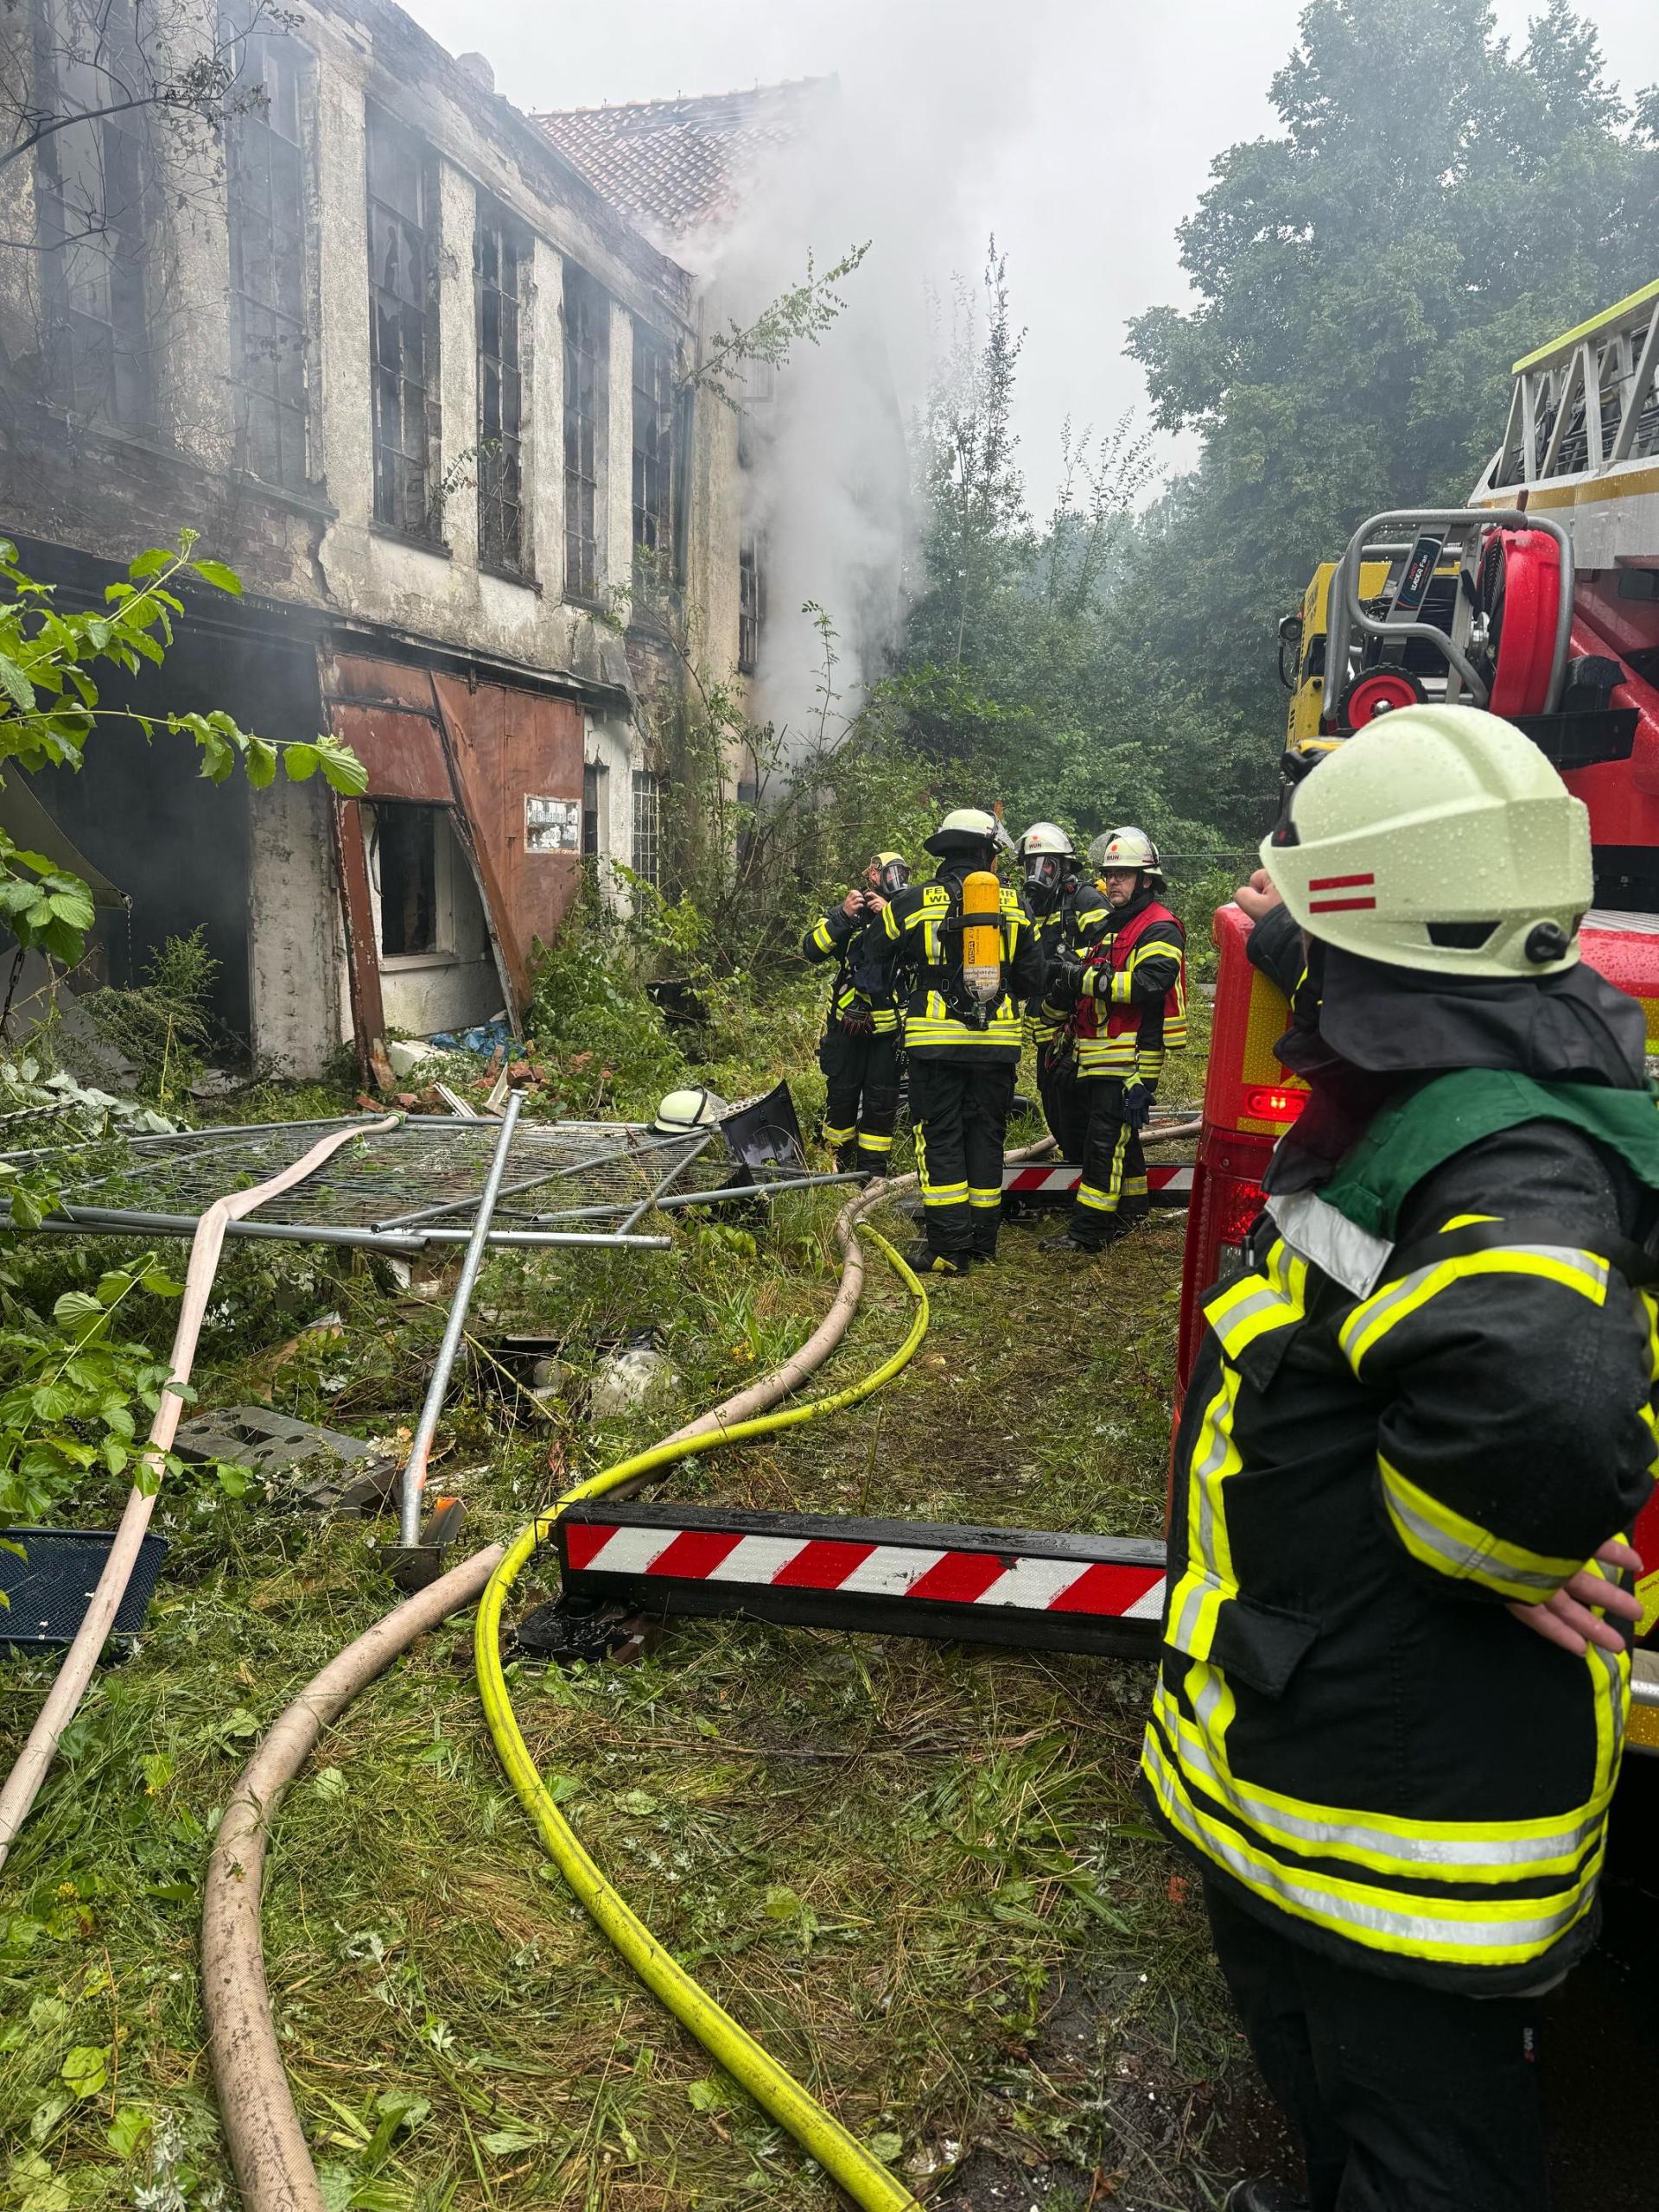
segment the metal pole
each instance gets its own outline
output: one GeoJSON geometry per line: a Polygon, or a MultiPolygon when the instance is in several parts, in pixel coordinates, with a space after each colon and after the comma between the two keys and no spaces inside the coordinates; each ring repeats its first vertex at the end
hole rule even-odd
{"type": "MultiPolygon", "coordinates": [[[[342,1225],[248,1222],[233,1222],[226,1233],[232,1236],[374,1250],[404,1258],[417,1257],[429,1243],[463,1243],[473,1234],[469,1229],[429,1228],[406,1236],[377,1234],[372,1229],[342,1225]]],[[[72,1235],[103,1234],[188,1237],[194,1235],[200,1216],[74,1208],[60,1210],[38,1224],[40,1231],[72,1235]]],[[[492,1247],[533,1248],[620,1246],[633,1249],[667,1249],[672,1242],[668,1236],[492,1228],[488,1241],[492,1247]]]]}
{"type": "MultiPolygon", "coordinates": [[[[499,1196],[502,1198],[517,1195],[553,1179],[563,1179],[625,1157],[638,1159],[642,1153],[659,1150],[684,1141],[684,1131],[658,1139],[655,1144],[634,1147],[625,1141],[629,1132],[626,1125],[618,1125],[625,1141],[590,1158],[566,1164],[504,1187],[499,1196]]],[[[373,1224],[378,1232],[409,1227],[468,1208],[475,1202],[470,1193],[465,1197],[397,1216],[373,1224]]]]}
{"type": "Polygon", "coordinates": [[[462,1269],[404,1471],[401,1514],[401,1543],[410,1548],[418,1544],[422,1499],[428,1461],[476,1281],[488,1242],[489,1224],[503,1180],[512,1140],[523,1103],[522,1091],[509,1096],[492,1162],[467,1248],[462,1269]]]}
{"type": "MultiPolygon", "coordinates": [[[[684,1208],[731,1198],[760,1197],[778,1192],[859,1182],[868,1179],[861,1170],[731,1185],[706,1192],[679,1193],[657,1200],[658,1210],[684,1208]]],[[[623,1211],[621,1205],[614,1204],[562,1210],[531,1217],[536,1223],[601,1217],[623,1211]]]]}
{"type": "Polygon", "coordinates": [[[643,1215],[659,1201],[674,1180],[701,1155],[719,1132],[716,1127],[709,1129],[706,1135],[680,1160],[672,1165],[658,1182],[620,1223],[617,1233],[623,1236],[630,1231],[643,1215]]]}

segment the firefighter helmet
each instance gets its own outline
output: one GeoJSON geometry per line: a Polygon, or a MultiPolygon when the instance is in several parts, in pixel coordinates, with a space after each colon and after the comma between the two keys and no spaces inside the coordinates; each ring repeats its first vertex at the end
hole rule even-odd
{"type": "Polygon", "coordinates": [[[988,810],[974,808],[957,808],[947,814],[932,836],[925,841],[925,849],[939,858],[964,854],[978,854],[982,849],[994,846],[996,835],[995,819],[988,810]]]}
{"type": "Polygon", "coordinates": [[[1090,846],[1089,857],[1091,865],[1099,872],[1135,869],[1161,884],[1164,875],[1158,848],[1144,831],[1134,826],[1124,826],[1097,836],[1090,846]]]}
{"type": "Polygon", "coordinates": [[[724,1103],[706,1088],[687,1086],[664,1096],[651,1127],[654,1132],[663,1135],[690,1134],[715,1126],[725,1109],[724,1103]]]}
{"type": "Polygon", "coordinates": [[[1028,828],[1018,842],[1016,852],[1020,860],[1027,860],[1036,855],[1047,855],[1063,858],[1074,857],[1074,846],[1065,830],[1052,823],[1039,822],[1028,828]]]}
{"type": "Polygon", "coordinates": [[[1389,966],[1484,978],[1542,976],[1577,963],[1579,925],[1592,898],[1592,864],[1587,813],[1539,749],[1510,722],[1478,709],[1433,703],[1397,709],[1357,732],[1289,791],[1279,828],[1261,846],[1261,861],[1298,923],[1323,943],[1389,966]]]}

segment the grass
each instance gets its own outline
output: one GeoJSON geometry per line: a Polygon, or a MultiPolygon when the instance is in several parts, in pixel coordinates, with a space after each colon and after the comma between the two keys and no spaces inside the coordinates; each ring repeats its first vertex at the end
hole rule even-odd
{"type": "MultiPolygon", "coordinates": [[[[1224,2160],[1212,2107],[1235,2054],[1196,1903],[1144,1826],[1132,1788],[1147,1676],[1111,1662],[710,1622],[679,1624],[637,1666],[512,1669],[524,1731],[586,1841],[675,1954],[918,2190],[966,2205],[988,2172],[1018,2175],[1024,2202],[1187,2209],[1217,2202],[1224,2160]]],[[[264,1923],[277,2030],[332,2212],[439,2212],[534,2204],[584,2212],[830,2206],[837,2195],[617,1964],[543,1859],[497,1768],[473,1684],[467,1623],[433,1634],[331,1730],[276,1823],[264,1923]]],[[[141,1651],[104,1674],[0,1885],[0,2203],[31,2212],[139,2202],[146,2212],[217,2207],[232,2191],[214,2116],[197,1975],[200,1881],[214,1821],[256,1738],[304,1680],[390,1603],[372,1525],[319,1523],[187,1484],[162,1501],[173,1553],[141,1651]]],[[[659,1494],[815,1510],[1156,1533],[1161,1521],[1180,1229],[1171,1218],[1090,1262],[1041,1255],[1031,1231],[1008,1229],[1000,1267],[938,1287],[931,1337],[906,1376],[861,1408],[686,1467],[659,1494]]],[[[486,1272],[436,1471],[472,1505],[471,1541],[508,1532],[572,1477],[645,1443],[775,1363],[815,1325],[832,1286],[834,1192],[779,1200],[770,1228],[683,1224],[670,1255],[498,1259],[486,1272]],[[582,1394],[605,1344],[658,1327],[676,1378],[651,1408],[590,1428],[582,1394]],[[549,1418],[501,1386],[487,1346],[505,1327],[534,1327],[562,1340],[566,1392],[549,1418]]],[[[245,1258],[200,1380],[204,1404],[265,1393],[282,1409],[375,1436],[410,1421],[443,1308],[387,1295],[367,1268],[310,1268],[301,1304],[341,1314],[340,1332],[304,1334],[275,1306],[266,1253],[245,1258]]],[[[877,1262],[866,1303],[823,1387],[866,1371],[903,1333],[907,1300],[877,1262]]],[[[47,1685],[44,1665],[0,1664],[0,1758],[16,1747],[47,1685]]]]}

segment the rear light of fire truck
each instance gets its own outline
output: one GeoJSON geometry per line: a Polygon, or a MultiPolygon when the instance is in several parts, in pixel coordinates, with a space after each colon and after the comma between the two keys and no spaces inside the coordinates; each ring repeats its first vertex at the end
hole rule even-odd
{"type": "Polygon", "coordinates": [[[1307,1094],[1305,1090],[1273,1088],[1254,1088],[1245,1093],[1245,1110],[1251,1118],[1287,1123],[1299,1117],[1306,1103],[1307,1094]]]}
{"type": "Polygon", "coordinates": [[[1211,1163],[1201,1160],[1196,1171],[1184,1262],[1178,1348],[1178,1378],[1183,1390],[1205,1329],[1201,1300],[1206,1291],[1242,1269],[1243,1243],[1263,1204],[1262,1176],[1273,1148],[1273,1141],[1230,1135],[1229,1142],[1214,1147],[1211,1163]]]}

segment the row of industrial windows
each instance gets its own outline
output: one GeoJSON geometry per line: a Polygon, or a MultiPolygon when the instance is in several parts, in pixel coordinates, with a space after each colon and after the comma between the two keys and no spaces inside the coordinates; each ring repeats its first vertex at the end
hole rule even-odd
{"type": "MultiPolygon", "coordinates": [[[[111,83],[137,75],[139,0],[36,0],[36,71],[53,111],[86,116],[43,138],[39,156],[41,222],[55,276],[51,344],[58,397],[75,412],[134,432],[154,427],[152,308],[147,295],[148,238],[156,189],[145,108],[105,115],[111,83]]],[[[239,86],[226,147],[232,359],[239,462],[255,478],[298,493],[314,488],[308,416],[307,160],[314,82],[308,50],[286,36],[255,35],[237,41],[239,86]]],[[[439,448],[437,162],[429,148],[372,108],[367,128],[368,296],[375,521],[421,539],[440,541],[449,486],[434,478],[439,448]]],[[[473,246],[479,420],[467,472],[475,480],[480,563],[516,575],[529,570],[524,452],[527,312],[531,239],[480,193],[473,246]]],[[[564,591],[594,600],[602,588],[612,303],[589,276],[566,263],[563,322],[564,591]]],[[[681,568],[678,464],[686,445],[688,397],[677,389],[671,347],[636,321],[632,380],[632,512],[637,583],[671,584],[681,568]]],[[[221,36],[235,39],[234,23],[221,14],[221,36]]]]}

